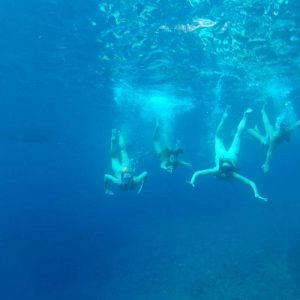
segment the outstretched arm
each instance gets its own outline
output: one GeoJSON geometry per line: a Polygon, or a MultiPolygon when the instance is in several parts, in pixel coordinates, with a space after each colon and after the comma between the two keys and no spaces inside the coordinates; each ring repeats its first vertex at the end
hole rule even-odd
{"type": "Polygon", "coordinates": [[[144,172],[139,175],[135,177],[134,178],[134,183],[138,185],[139,183],[140,185],[140,186],[137,193],[139,194],[142,191],[145,180],[146,181],[148,174],[147,172],[144,172]]]}
{"type": "Polygon", "coordinates": [[[232,173],[233,178],[234,178],[239,181],[245,184],[250,186],[252,189],[256,198],[260,199],[264,201],[267,201],[268,199],[259,195],[256,184],[252,181],[245,177],[235,172],[232,173]]]}
{"type": "Polygon", "coordinates": [[[182,161],[183,160],[178,160],[178,164],[179,166],[183,166],[186,167],[191,168],[192,166],[190,162],[182,161]]]}
{"type": "Polygon", "coordinates": [[[109,182],[110,182],[118,186],[122,185],[121,184],[120,180],[117,178],[108,174],[105,174],[104,179],[104,184],[105,194],[109,195],[113,195],[113,192],[112,191],[108,189],[108,186],[109,182]]]}
{"type": "Polygon", "coordinates": [[[189,183],[194,187],[195,186],[195,182],[198,176],[203,175],[216,175],[218,173],[218,169],[217,167],[213,167],[215,168],[208,169],[197,171],[194,173],[189,183]]]}
{"type": "Polygon", "coordinates": [[[300,126],[300,120],[299,120],[293,124],[289,129],[290,132],[294,130],[298,127],[300,126]]]}

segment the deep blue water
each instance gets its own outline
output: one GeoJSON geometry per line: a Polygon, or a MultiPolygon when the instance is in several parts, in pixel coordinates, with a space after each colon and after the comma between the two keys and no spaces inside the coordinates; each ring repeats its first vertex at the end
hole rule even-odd
{"type": "Polygon", "coordinates": [[[99,10],[99,1],[4,1],[0,3],[1,36],[0,61],[0,200],[0,298],[5,300],[24,299],[78,299],[113,300],[139,299],[188,299],[300,299],[300,254],[299,133],[295,132],[291,141],[280,146],[275,152],[269,174],[263,174],[260,168],[265,155],[264,149],[245,134],[239,160],[239,170],[257,183],[260,192],[269,198],[268,204],[254,198],[250,189],[237,183],[221,182],[209,177],[199,178],[195,190],[185,183],[193,173],[183,167],[171,175],[162,171],[152,148],[152,135],[157,117],[167,119],[174,140],[178,139],[185,149],[184,158],[193,163],[193,170],[210,167],[214,162],[212,138],[224,107],[230,103],[233,111],[228,121],[228,142],[246,106],[252,106],[255,112],[249,119],[249,126],[261,125],[259,98],[267,98],[271,119],[275,119],[284,101],[292,101],[296,116],[300,117],[298,100],[299,78],[298,4],[295,0],[286,5],[278,1],[261,1],[260,5],[242,1],[232,5],[227,1],[206,1],[191,6],[188,1],[131,2],[114,1],[105,12],[99,10]],[[116,192],[114,197],[104,196],[103,175],[111,172],[110,139],[112,127],[127,132],[128,151],[138,162],[137,171],[148,170],[149,177],[141,194],[116,192]],[[189,24],[193,17],[215,20],[219,24],[233,24],[225,38],[216,27],[192,33],[176,32],[175,24],[189,24]],[[250,40],[254,38],[266,39],[266,35],[272,37],[257,48],[250,40]],[[138,18],[149,4],[156,8],[143,18],[138,18]],[[166,24],[174,31],[156,33],[161,24],[166,24]],[[112,16],[120,9],[123,20],[119,24],[112,16]],[[151,102],[151,93],[160,94],[160,102],[151,102]],[[178,110],[163,105],[169,100],[179,106],[178,110]],[[227,41],[235,39],[239,46],[229,47],[227,41]],[[121,89],[121,96],[116,100],[116,87],[121,89]]]}

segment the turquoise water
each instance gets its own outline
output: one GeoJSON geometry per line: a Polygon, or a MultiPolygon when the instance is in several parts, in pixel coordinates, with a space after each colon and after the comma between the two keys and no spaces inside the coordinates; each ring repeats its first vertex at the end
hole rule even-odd
{"type": "Polygon", "coordinates": [[[196,300],[300,299],[300,294],[299,151],[299,132],[295,130],[290,140],[279,146],[272,159],[269,173],[265,174],[260,170],[267,151],[245,132],[243,136],[238,166],[239,172],[255,181],[261,194],[269,198],[268,203],[254,198],[250,188],[236,182],[228,183],[209,177],[198,178],[195,189],[186,183],[194,171],[214,166],[214,134],[226,105],[231,105],[230,117],[226,123],[225,138],[229,144],[244,110],[250,106],[253,110],[246,126],[263,128],[260,111],[263,101],[267,103],[266,109],[274,125],[278,116],[292,123],[300,118],[298,94],[299,90],[299,5],[296,0],[242,1],[114,1],[4,1],[0,3],[1,36],[0,61],[0,183],[0,246],[0,297],[5,300],[66,299],[124,300],[129,299],[196,300]],[[114,197],[104,195],[103,174],[111,173],[110,140],[113,127],[124,133],[136,172],[148,171],[149,175],[141,194],[114,189],[114,197]],[[152,139],[156,122],[161,123],[167,140],[184,148],[183,159],[192,163],[192,169],[179,168],[172,175],[160,169],[158,159],[153,150],[152,139]]]}

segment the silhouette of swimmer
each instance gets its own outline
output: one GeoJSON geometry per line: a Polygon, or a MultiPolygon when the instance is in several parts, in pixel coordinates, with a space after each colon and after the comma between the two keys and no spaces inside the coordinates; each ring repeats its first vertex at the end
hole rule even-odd
{"type": "Polygon", "coordinates": [[[181,160],[178,158],[184,151],[183,149],[176,146],[175,148],[171,148],[167,146],[166,145],[166,141],[163,141],[161,135],[161,129],[159,125],[157,124],[154,135],[153,140],[154,148],[157,155],[159,156],[160,160],[160,167],[170,173],[173,173],[177,168],[179,166],[191,167],[191,163],[181,160]]]}
{"type": "Polygon", "coordinates": [[[239,174],[236,166],[240,148],[241,136],[245,128],[246,123],[248,116],[252,111],[252,109],[247,109],[244,113],[243,117],[239,124],[235,135],[232,143],[228,150],[225,148],[222,137],[221,138],[220,133],[223,127],[224,123],[228,116],[228,111],[230,107],[227,107],[223,115],[217,130],[215,137],[215,167],[208,169],[201,170],[194,173],[189,183],[194,187],[196,179],[201,175],[211,175],[215,176],[220,179],[225,180],[236,180],[241,182],[251,187],[254,193],[255,197],[262,200],[267,201],[267,198],[261,196],[259,193],[255,183],[249,179],[239,174]]]}
{"type": "Polygon", "coordinates": [[[272,125],[268,116],[265,110],[265,103],[261,111],[265,131],[265,135],[262,135],[257,126],[254,128],[248,129],[249,134],[252,136],[262,144],[268,148],[266,158],[262,167],[262,168],[265,173],[269,171],[270,162],[273,154],[274,149],[280,144],[285,141],[289,141],[291,133],[298,127],[300,126],[300,120],[291,124],[286,118],[284,114],[277,117],[277,121],[275,126],[272,125]]]}
{"type": "Polygon", "coordinates": [[[113,129],[111,139],[111,150],[112,168],[114,176],[105,173],[104,179],[104,183],[105,193],[108,195],[113,195],[113,193],[108,187],[109,183],[113,184],[120,188],[123,192],[124,191],[132,190],[138,187],[138,195],[142,190],[143,186],[148,174],[147,172],[142,172],[139,176],[134,176],[129,157],[127,153],[125,141],[123,135],[115,129],[113,129]]]}

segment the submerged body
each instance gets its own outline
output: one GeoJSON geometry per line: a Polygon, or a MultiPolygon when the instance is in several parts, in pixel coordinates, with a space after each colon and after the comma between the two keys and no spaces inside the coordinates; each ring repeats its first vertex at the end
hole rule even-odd
{"type": "Polygon", "coordinates": [[[113,193],[108,187],[109,183],[113,184],[118,187],[123,191],[133,190],[139,186],[138,193],[140,193],[143,187],[144,182],[147,177],[147,172],[142,172],[140,175],[136,176],[133,175],[133,169],[132,171],[130,160],[127,153],[125,141],[121,133],[115,129],[114,128],[112,132],[111,143],[111,150],[112,164],[112,168],[114,175],[105,174],[104,181],[105,193],[109,195],[113,195],[113,193]]]}
{"type": "Polygon", "coordinates": [[[177,168],[179,166],[191,167],[191,163],[178,159],[179,155],[183,153],[183,149],[178,147],[172,148],[168,147],[166,142],[162,141],[161,132],[160,133],[160,128],[157,124],[155,131],[153,139],[154,149],[160,160],[160,167],[170,173],[173,173],[177,168]]]}
{"type": "Polygon", "coordinates": [[[198,176],[203,175],[211,175],[215,176],[220,179],[229,181],[233,179],[241,182],[251,187],[253,191],[255,197],[263,200],[267,202],[267,198],[262,197],[259,193],[255,183],[249,179],[241,175],[237,171],[237,163],[240,147],[241,135],[245,129],[246,122],[248,116],[252,111],[251,109],[247,109],[244,113],[243,117],[239,124],[231,146],[227,150],[224,144],[223,139],[220,134],[223,127],[224,123],[228,116],[228,106],[223,115],[215,136],[215,167],[194,172],[190,182],[193,187],[198,176]]]}
{"type": "Polygon", "coordinates": [[[265,110],[265,105],[264,105],[261,112],[265,131],[265,135],[262,135],[258,128],[256,127],[248,130],[249,134],[257,140],[263,145],[267,147],[267,154],[262,168],[265,173],[269,171],[270,162],[273,154],[274,149],[280,144],[285,141],[288,141],[292,132],[298,127],[300,126],[300,120],[291,124],[286,123],[285,120],[280,120],[279,121],[277,117],[277,122],[274,127],[270,121],[268,116],[265,110]]]}

